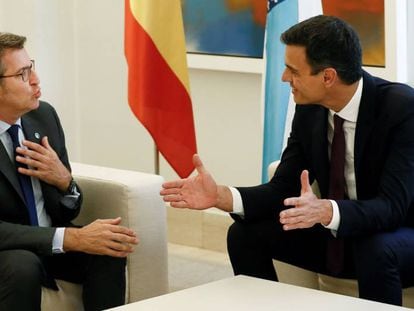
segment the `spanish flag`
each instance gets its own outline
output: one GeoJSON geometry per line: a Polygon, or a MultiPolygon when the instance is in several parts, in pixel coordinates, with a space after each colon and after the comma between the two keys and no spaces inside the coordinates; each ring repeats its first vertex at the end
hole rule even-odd
{"type": "Polygon", "coordinates": [[[180,0],[125,0],[125,54],[128,66],[128,99],[130,107],[134,114],[150,133],[159,151],[181,178],[187,177],[193,171],[192,156],[197,151],[192,107],[189,89],[189,82],[187,68],[185,43],[180,0]]]}

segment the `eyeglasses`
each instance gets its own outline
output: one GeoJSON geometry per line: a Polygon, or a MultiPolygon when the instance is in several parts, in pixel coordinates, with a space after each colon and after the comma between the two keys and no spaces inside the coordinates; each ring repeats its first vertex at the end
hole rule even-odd
{"type": "Polygon", "coordinates": [[[0,80],[1,78],[5,78],[21,76],[23,82],[27,82],[31,76],[32,70],[35,70],[35,61],[33,60],[31,60],[31,65],[26,67],[22,68],[20,73],[12,75],[0,76],[0,80]]]}

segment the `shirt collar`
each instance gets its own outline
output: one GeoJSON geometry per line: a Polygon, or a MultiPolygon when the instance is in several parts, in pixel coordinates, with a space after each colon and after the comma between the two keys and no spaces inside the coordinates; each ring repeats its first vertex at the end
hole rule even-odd
{"type": "MultiPolygon", "coordinates": [[[[348,102],[342,110],[337,113],[341,118],[347,121],[353,122],[356,123],[357,121],[358,113],[362,95],[363,84],[363,80],[362,77],[359,81],[357,89],[350,101],[348,102]]],[[[330,111],[331,116],[335,115],[335,111],[331,110],[330,111]]]]}
{"type": "MultiPolygon", "coordinates": [[[[11,126],[11,125],[5,122],[0,120],[0,135],[7,131],[11,126]]],[[[20,128],[21,126],[21,118],[19,118],[16,122],[15,124],[19,125],[20,128]]]]}

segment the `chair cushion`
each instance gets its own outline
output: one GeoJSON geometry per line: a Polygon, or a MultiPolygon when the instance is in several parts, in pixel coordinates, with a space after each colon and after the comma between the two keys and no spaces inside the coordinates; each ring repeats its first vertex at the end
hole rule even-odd
{"type": "MultiPolygon", "coordinates": [[[[84,310],[82,300],[82,287],[81,285],[59,280],[56,281],[59,291],[57,291],[42,287],[42,293],[41,310],[49,310],[70,311],[77,310],[81,311],[84,310]]],[[[24,299],[24,297],[21,298],[24,299]]]]}

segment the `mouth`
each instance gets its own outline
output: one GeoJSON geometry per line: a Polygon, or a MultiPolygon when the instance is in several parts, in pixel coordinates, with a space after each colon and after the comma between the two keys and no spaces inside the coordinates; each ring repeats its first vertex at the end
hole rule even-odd
{"type": "Polygon", "coordinates": [[[40,98],[41,96],[41,89],[39,88],[33,95],[36,99],[40,98]]]}

